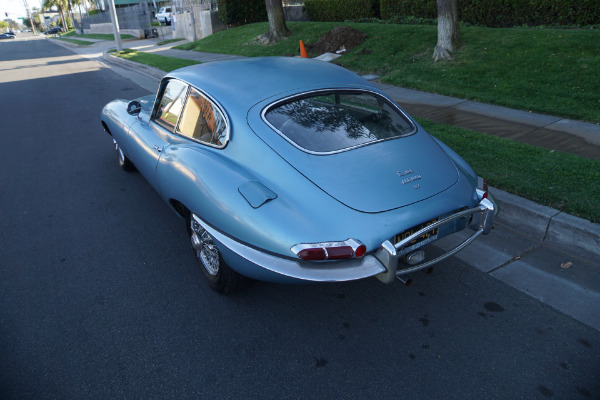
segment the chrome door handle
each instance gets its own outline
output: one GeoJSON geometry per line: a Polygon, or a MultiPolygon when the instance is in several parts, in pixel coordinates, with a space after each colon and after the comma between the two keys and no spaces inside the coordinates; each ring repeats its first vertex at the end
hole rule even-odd
{"type": "Polygon", "coordinates": [[[161,151],[162,153],[163,147],[160,147],[157,145],[155,145],[153,146],[156,151],[160,153],[161,151]]]}

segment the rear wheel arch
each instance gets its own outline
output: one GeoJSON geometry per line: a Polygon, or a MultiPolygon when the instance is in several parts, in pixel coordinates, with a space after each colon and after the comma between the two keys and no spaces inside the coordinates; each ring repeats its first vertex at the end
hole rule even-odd
{"type": "Polygon", "coordinates": [[[168,202],[169,204],[178,215],[184,219],[187,220],[190,214],[190,210],[182,203],[176,199],[172,198],[170,198],[168,202]]]}

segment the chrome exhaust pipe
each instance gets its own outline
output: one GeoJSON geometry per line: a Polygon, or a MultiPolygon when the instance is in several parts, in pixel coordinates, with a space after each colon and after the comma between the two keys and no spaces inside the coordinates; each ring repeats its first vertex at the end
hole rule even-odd
{"type": "Polygon", "coordinates": [[[396,280],[397,279],[401,282],[402,282],[405,287],[406,287],[410,286],[413,282],[413,281],[410,277],[406,276],[396,276],[396,280]]]}

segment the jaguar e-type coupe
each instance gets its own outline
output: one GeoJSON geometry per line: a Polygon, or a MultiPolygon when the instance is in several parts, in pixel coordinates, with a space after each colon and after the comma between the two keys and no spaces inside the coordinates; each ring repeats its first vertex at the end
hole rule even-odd
{"type": "Polygon", "coordinates": [[[391,99],[365,79],[343,68],[321,61],[302,58],[266,57],[207,63],[177,70],[163,77],[156,96],[112,101],[103,108],[101,118],[104,129],[111,135],[123,170],[138,170],[175,212],[186,220],[191,245],[206,280],[213,289],[226,293],[240,289],[248,278],[278,282],[315,282],[352,280],[375,276],[387,283],[414,271],[425,269],[459,251],[479,235],[490,233],[496,209],[484,183],[464,160],[443,143],[430,135],[391,99]],[[434,241],[466,229],[472,234],[448,252],[425,253],[434,241]]]}

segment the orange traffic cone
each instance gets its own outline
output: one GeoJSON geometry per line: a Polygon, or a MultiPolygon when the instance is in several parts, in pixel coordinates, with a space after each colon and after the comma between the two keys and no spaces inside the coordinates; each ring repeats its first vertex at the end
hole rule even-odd
{"type": "Polygon", "coordinates": [[[307,52],[305,48],[304,44],[302,40],[299,41],[300,51],[300,57],[304,58],[308,58],[307,52]]]}

